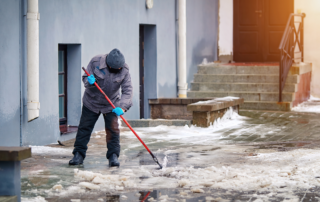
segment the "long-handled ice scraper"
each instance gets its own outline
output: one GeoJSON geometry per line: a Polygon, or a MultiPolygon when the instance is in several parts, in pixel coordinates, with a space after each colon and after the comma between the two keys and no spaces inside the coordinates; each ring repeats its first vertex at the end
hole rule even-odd
{"type": "Polygon", "coordinates": [[[143,202],[147,199],[151,192],[149,191],[146,195],[142,200],[141,202],[143,202]]]}
{"type": "MultiPolygon", "coordinates": [[[[122,119],[134,134],[142,144],[145,148],[150,154],[153,159],[160,167],[160,169],[162,169],[162,165],[161,165],[156,157],[147,146],[143,141],[133,129],[130,125],[122,115],[119,116],[122,118],[122,119]]],[[[104,92],[99,86],[96,82],[94,84],[105,97],[109,103],[113,108],[116,108],[109,98],[108,97],[104,92]]],[[[89,77],[91,75],[88,73],[84,67],[82,67],[82,68],[89,77]]]]}

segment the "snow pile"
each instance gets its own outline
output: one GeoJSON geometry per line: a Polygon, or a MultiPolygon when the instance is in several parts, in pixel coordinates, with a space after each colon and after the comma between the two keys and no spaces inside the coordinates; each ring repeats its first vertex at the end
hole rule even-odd
{"type": "Polygon", "coordinates": [[[34,198],[23,198],[22,196],[21,201],[24,202],[47,202],[47,200],[44,200],[46,199],[40,196],[38,196],[34,198]]]}
{"type": "Polygon", "coordinates": [[[241,99],[238,97],[226,96],[228,97],[217,98],[210,100],[204,101],[200,101],[192,104],[210,104],[216,102],[218,103],[220,101],[232,101],[237,99],[241,99]]]}
{"type": "Polygon", "coordinates": [[[76,169],[74,169],[74,176],[81,181],[83,181],[78,184],[82,187],[91,190],[112,191],[121,191],[125,189],[123,188],[133,188],[137,187],[134,180],[130,178],[134,175],[131,169],[124,169],[120,175],[104,175],[99,173],[95,173],[90,171],[83,171],[76,169]]]}
{"type": "Polygon", "coordinates": [[[28,146],[31,147],[31,150],[33,154],[40,154],[44,155],[47,154],[53,155],[54,154],[59,155],[63,154],[64,155],[68,155],[72,154],[72,149],[59,148],[55,147],[45,146],[28,146]]]}
{"type": "Polygon", "coordinates": [[[288,152],[278,153],[259,154],[258,156],[246,157],[248,162],[245,164],[234,165],[234,167],[223,166],[219,168],[214,166],[205,168],[200,168],[196,169],[192,167],[187,168],[183,167],[168,168],[152,172],[154,177],[164,177],[176,179],[177,183],[177,187],[189,188],[192,192],[201,193],[204,188],[209,187],[219,189],[219,188],[224,189],[240,191],[247,191],[254,190],[276,192],[281,188],[282,191],[287,191],[299,189],[308,189],[316,186],[320,186],[320,179],[318,178],[320,171],[320,162],[315,160],[320,158],[320,150],[315,150],[301,149],[288,152]]]}
{"type": "Polygon", "coordinates": [[[299,112],[309,112],[320,113],[320,98],[318,98],[311,96],[309,100],[300,104],[292,109],[292,111],[299,112]]]}
{"type": "MultiPolygon", "coordinates": [[[[138,134],[143,140],[152,139],[156,139],[162,141],[175,141],[180,143],[203,144],[207,144],[214,143],[222,137],[222,130],[228,129],[229,130],[234,128],[239,130],[248,118],[241,116],[230,107],[227,111],[222,118],[218,118],[212,125],[207,128],[203,128],[195,126],[187,126],[189,125],[181,126],[166,126],[162,125],[155,127],[135,128],[135,130],[138,134]]],[[[131,131],[125,131],[121,132],[121,136],[125,136],[128,138],[135,138],[131,131]]],[[[135,145],[131,145],[131,147],[140,146],[142,145],[140,143],[135,145]]]]}

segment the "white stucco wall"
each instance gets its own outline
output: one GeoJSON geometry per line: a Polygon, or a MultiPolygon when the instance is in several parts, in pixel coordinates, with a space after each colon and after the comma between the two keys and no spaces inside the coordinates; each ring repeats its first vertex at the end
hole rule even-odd
{"type": "Polygon", "coordinates": [[[312,72],[311,93],[313,96],[320,97],[320,25],[319,21],[320,17],[320,0],[294,0],[295,13],[301,12],[306,14],[304,30],[304,44],[305,62],[312,62],[312,72]]]}
{"type": "Polygon", "coordinates": [[[219,48],[219,56],[224,55],[233,55],[233,0],[220,0],[220,4],[219,15],[220,19],[219,32],[219,40],[218,44],[219,48]]]}

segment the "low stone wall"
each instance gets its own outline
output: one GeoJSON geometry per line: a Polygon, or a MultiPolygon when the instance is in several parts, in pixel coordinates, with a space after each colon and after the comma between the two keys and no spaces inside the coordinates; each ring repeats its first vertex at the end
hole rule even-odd
{"type": "Polygon", "coordinates": [[[218,99],[214,99],[207,101],[203,102],[199,102],[188,105],[187,110],[193,113],[193,117],[192,124],[201,127],[208,127],[215,122],[218,118],[222,118],[230,107],[237,113],[239,112],[239,105],[244,103],[244,99],[240,98],[225,98],[227,99],[220,98],[216,98],[218,99]]]}
{"type": "Polygon", "coordinates": [[[193,117],[192,112],[187,111],[187,105],[201,101],[205,101],[213,99],[214,98],[164,98],[161,98],[157,99],[150,99],[149,102],[151,110],[151,119],[177,119],[192,120],[193,117]]]}
{"type": "MultiPolygon", "coordinates": [[[[176,120],[171,120],[165,119],[167,120],[161,119],[154,119],[156,120],[148,119],[140,119],[138,120],[127,120],[131,127],[154,127],[162,125],[167,126],[183,126],[187,125],[190,126],[191,124],[191,120],[180,120],[174,119],[176,120]]],[[[122,119],[121,122],[121,126],[123,127],[127,127],[127,126],[122,119]]]]}

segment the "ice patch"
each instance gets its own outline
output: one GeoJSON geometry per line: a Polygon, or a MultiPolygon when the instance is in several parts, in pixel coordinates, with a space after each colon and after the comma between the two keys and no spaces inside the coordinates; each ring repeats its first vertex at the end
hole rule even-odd
{"type": "Polygon", "coordinates": [[[237,99],[241,99],[238,97],[227,96],[225,97],[212,99],[212,100],[203,101],[199,101],[195,103],[192,104],[209,104],[213,102],[226,101],[232,101],[237,99]]]}
{"type": "Polygon", "coordinates": [[[313,160],[320,158],[320,150],[297,149],[289,152],[282,152],[280,156],[278,152],[270,153],[263,153],[256,156],[246,157],[247,161],[246,164],[235,165],[232,167],[227,166],[217,167],[213,166],[205,168],[182,167],[178,167],[162,170],[155,171],[152,173],[154,177],[158,177],[167,176],[171,179],[177,179],[177,187],[190,188],[192,192],[201,192],[202,187],[208,187],[216,189],[224,189],[240,191],[248,191],[252,190],[267,191],[279,190],[281,188],[282,191],[289,191],[295,189],[308,189],[311,187],[315,187],[320,186],[320,180],[315,176],[318,176],[320,172],[320,162],[313,160]]]}
{"type": "Polygon", "coordinates": [[[55,147],[43,146],[30,146],[32,145],[28,146],[31,147],[31,152],[34,154],[48,154],[52,155],[54,154],[58,155],[62,154],[67,155],[65,154],[70,154],[72,153],[72,149],[59,148],[55,147]]]}
{"type": "Polygon", "coordinates": [[[39,196],[32,198],[23,198],[22,196],[21,201],[24,202],[46,202],[48,201],[44,199],[46,198],[39,196]]]}
{"type": "Polygon", "coordinates": [[[85,188],[92,190],[96,190],[100,189],[100,186],[87,182],[80,182],[79,185],[85,188]]]}
{"type": "Polygon", "coordinates": [[[63,186],[61,185],[55,185],[55,187],[54,185],[52,189],[56,191],[59,191],[63,189],[63,186]]]}
{"type": "Polygon", "coordinates": [[[293,108],[292,107],[292,111],[299,112],[307,112],[320,113],[320,98],[318,98],[311,96],[309,100],[300,104],[297,106],[293,108]]]}

